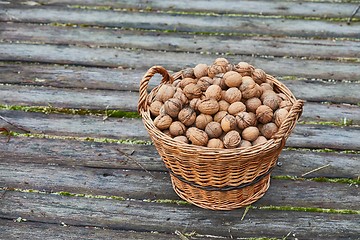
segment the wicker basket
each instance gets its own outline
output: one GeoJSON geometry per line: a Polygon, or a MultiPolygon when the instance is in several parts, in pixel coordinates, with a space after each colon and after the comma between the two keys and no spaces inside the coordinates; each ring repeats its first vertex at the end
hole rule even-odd
{"type": "Polygon", "coordinates": [[[263,196],[269,187],[270,181],[270,173],[276,164],[278,157],[297,121],[301,114],[303,105],[303,101],[297,100],[287,87],[271,76],[267,74],[267,78],[274,83],[274,90],[285,94],[293,105],[288,115],[273,138],[265,143],[246,148],[224,149],[216,149],[182,143],[174,140],[156,128],[149,112],[149,104],[161,85],[167,83],[171,83],[175,80],[181,78],[181,72],[170,75],[162,66],[154,66],[147,71],[140,83],[140,96],[138,104],[138,110],[142,117],[145,126],[157,150],[170,173],[173,189],[181,198],[193,204],[203,208],[215,210],[229,210],[242,207],[250,204],[256,201],[263,196]],[[155,88],[148,94],[147,90],[149,81],[157,72],[163,76],[161,84],[155,88]]]}

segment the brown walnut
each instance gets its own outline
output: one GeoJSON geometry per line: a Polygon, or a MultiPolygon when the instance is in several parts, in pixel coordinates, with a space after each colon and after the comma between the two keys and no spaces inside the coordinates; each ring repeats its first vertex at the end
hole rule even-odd
{"type": "Polygon", "coordinates": [[[272,122],[264,124],[261,130],[261,134],[268,139],[270,139],[278,130],[278,128],[276,124],[272,122]]]}
{"type": "Polygon", "coordinates": [[[208,142],[208,136],[205,131],[202,130],[195,127],[191,127],[186,131],[186,135],[189,140],[192,144],[202,146],[206,146],[208,142]]]}
{"type": "Polygon", "coordinates": [[[259,122],[264,124],[270,122],[272,122],[271,121],[273,117],[273,112],[271,108],[265,105],[262,105],[258,107],[256,111],[256,116],[259,122]]]}
{"type": "Polygon", "coordinates": [[[250,126],[255,126],[256,124],[256,115],[254,113],[250,112],[241,112],[236,115],[236,117],[237,125],[240,130],[244,129],[250,126]]]}
{"type": "Polygon", "coordinates": [[[190,126],[195,122],[196,118],[196,113],[193,109],[189,107],[185,107],[179,112],[178,117],[179,121],[180,121],[186,126],[190,126]]]}
{"type": "Polygon", "coordinates": [[[182,108],[182,103],[180,99],[176,98],[170,98],[164,103],[164,107],[165,113],[172,117],[173,118],[177,117],[179,113],[182,108]]]}
{"type": "Polygon", "coordinates": [[[168,129],[172,122],[173,121],[171,117],[170,116],[165,114],[166,115],[161,115],[157,116],[154,120],[154,124],[159,130],[163,130],[168,129]]]}
{"type": "Polygon", "coordinates": [[[219,109],[219,104],[216,100],[211,98],[212,99],[208,99],[202,100],[198,107],[198,110],[202,113],[210,115],[215,114],[219,109]]]}
{"type": "Polygon", "coordinates": [[[199,79],[200,78],[206,76],[208,72],[208,65],[206,64],[199,64],[194,67],[194,73],[195,77],[199,79]]]}
{"type": "Polygon", "coordinates": [[[234,148],[238,147],[240,144],[241,139],[240,135],[237,131],[233,130],[231,131],[230,131],[224,136],[223,141],[225,148],[231,149],[234,148]]]}
{"type": "Polygon", "coordinates": [[[241,136],[243,137],[241,138],[251,142],[257,139],[260,133],[258,128],[253,126],[252,126],[245,128],[242,132],[241,136]]]}
{"type": "Polygon", "coordinates": [[[220,123],[212,121],[213,122],[208,123],[206,127],[205,128],[205,132],[208,134],[209,138],[216,138],[220,137],[223,131],[222,130],[220,123]]]}
{"type": "Polygon", "coordinates": [[[207,146],[207,147],[212,148],[218,148],[222,149],[224,148],[224,144],[223,143],[220,139],[216,138],[213,138],[209,140],[207,146]]]}
{"type": "Polygon", "coordinates": [[[224,95],[224,100],[228,102],[230,104],[236,102],[241,101],[242,95],[241,91],[237,88],[233,87],[226,90],[226,91],[224,95]]]}
{"type": "Polygon", "coordinates": [[[200,114],[196,117],[195,124],[195,126],[200,129],[204,130],[205,128],[208,124],[209,123],[213,121],[213,117],[211,115],[203,114],[202,113],[200,114]]]}
{"type": "Polygon", "coordinates": [[[169,129],[171,136],[175,137],[177,136],[184,135],[186,131],[186,126],[182,123],[179,121],[176,121],[172,122],[169,128],[169,129]]]}

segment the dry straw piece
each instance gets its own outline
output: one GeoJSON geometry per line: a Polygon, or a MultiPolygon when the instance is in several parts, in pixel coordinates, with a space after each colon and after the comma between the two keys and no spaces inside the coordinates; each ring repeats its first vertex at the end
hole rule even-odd
{"type": "MultiPolygon", "coordinates": [[[[142,117],[145,126],[157,150],[169,171],[174,191],[183,199],[200,207],[215,210],[230,210],[249,205],[262,197],[270,186],[270,174],[276,163],[279,155],[302,112],[303,100],[297,100],[287,87],[270,75],[266,75],[266,82],[273,85],[276,92],[284,95],[291,104],[289,112],[272,138],[266,141],[254,140],[260,144],[250,146],[244,142],[238,143],[245,147],[238,147],[230,149],[205,147],[209,139],[202,139],[203,134],[202,130],[192,133],[201,146],[185,143],[186,139],[178,138],[174,139],[164,133],[156,127],[151,116],[150,105],[159,90],[163,85],[172,83],[183,78],[183,73],[179,72],[171,75],[162,66],[154,66],[149,69],[140,82],[140,95],[138,105],[138,110],[142,117]],[[157,72],[163,76],[161,83],[148,94],[147,90],[149,81],[157,72]]],[[[249,76],[253,67],[242,63],[237,70],[249,76]]],[[[212,74],[219,69],[212,69],[212,74]]],[[[200,71],[200,76],[204,73],[200,71]]],[[[211,141],[210,145],[215,144],[211,141]]]]}

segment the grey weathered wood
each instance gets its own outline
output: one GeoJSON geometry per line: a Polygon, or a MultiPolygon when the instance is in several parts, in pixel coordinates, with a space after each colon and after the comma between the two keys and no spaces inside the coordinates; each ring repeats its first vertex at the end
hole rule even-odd
{"type": "MultiPolygon", "coordinates": [[[[39,164],[0,163],[0,185],[10,188],[32,189],[49,192],[58,192],[63,191],[67,192],[97,195],[118,196],[125,198],[136,199],[179,199],[172,188],[169,174],[166,172],[151,172],[152,176],[147,172],[142,171],[73,167],[51,166],[39,164]]],[[[269,189],[266,194],[255,206],[283,206],[312,207],[339,209],[351,209],[356,210],[360,208],[360,202],[356,200],[360,197],[358,186],[338,183],[328,183],[308,181],[295,181],[272,179],[269,189]]]]}
{"type": "Polygon", "coordinates": [[[59,8],[39,6],[35,6],[31,8],[19,6],[4,5],[4,9],[0,9],[0,21],[28,22],[37,23],[62,22],[62,23],[85,24],[100,26],[131,28],[137,28],[151,30],[174,30],[182,32],[204,32],[204,28],[207,32],[218,33],[256,34],[276,36],[313,37],[319,37],[323,38],[334,37],[359,38],[360,26],[358,22],[348,25],[342,22],[333,22],[317,20],[310,21],[306,20],[269,18],[239,17],[217,16],[189,15],[172,14],[135,12],[124,11],[120,13],[113,11],[101,11],[72,9],[59,7],[59,8]]]}
{"type": "Polygon", "coordinates": [[[0,217],[13,218],[21,217],[31,221],[54,223],[64,222],[66,224],[80,226],[94,226],[126,230],[172,232],[176,229],[182,229],[188,232],[196,231],[196,233],[223,236],[229,236],[229,232],[233,238],[244,237],[275,237],[280,238],[285,236],[290,232],[300,239],[312,238],[315,234],[319,239],[337,239],[341,238],[354,239],[360,234],[358,215],[350,214],[334,214],[311,212],[251,210],[246,215],[243,221],[240,221],[244,211],[243,209],[232,211],[211,211],[198,208],[194,206],[179,206],[171,204],[148,203],[136,201],[124,201],[97,199],[77,198],[44,194],[24,193],[7,191],[0,200],[0,217]]]}
{"type": "MultiPolygon", "coordinates": [[[[81,240],[95,239],[108,240],[115,240],[113,239],[124,240],[134,239],[143,240],[177,240],[180,238],[174,234],[167,234],[151,232],[143,232],[125,231],[113,229],[107,229],[90,226],[65,226],[60,223],[51,224],[36,222],[14,222],[14,220],[0,219],[0,227],[1,237],[8,240],[17,239],[24,239],[41,240],[45,239],[50,240],[78,239],[81,240]]],[[[202,237],[197,237],[198,239],[202,239],[202,237]]],[[[206,239],[214,239],[212,238],[203,238],[206,239]]]]}
{"type": "MultiPolygon", "coordinates": [[[[52,114],[47,115],[40,113],[34,113],[19,111],[0,110],[0,115],[6,118],[11,122],[25,127],[35,133],[41,133],[65,136],[95,137],[99,138],[104,137],[119,139],[141,139],[150,140],[149,136],[142,123],[141,119],[129,119],[125,118],[121,119],[114,118],[103,121],[101,117],[74,115],[52,114]]],[[[360,132],[360,127],[338,127],[315,125],[298,124],[293,132],[287,142],[287,146],[295,147],[314,148],[329,148],[343,150],[360,150],[360,140],[359,136],[360,132]]]]}
{"type": "MultiPolygon", "coordinates": [[[[79,167],[84,167],[106,169],[121,169],[159,171],[165,171],[166,169],[158,153],[153,145],[143,145],[123,144],[103,143],[87,141],[77,141],[54,139],[50,139],[19,137],[14,137],[7,143],[0,141],[2,152],[0,159],[4,163],[15,163],[26,164],[30,163],[37,164],[46,164],[50,166],[79,167]],[[124,153],[130,155],[132,160],[125,156],[124,153]]],[[[273,172],[273,176],[286,175],[299,177],[303,174],[320,167],[328,165],[327,167],[307,175],[305,177],[353,178],[354,180],[359,174],[359,154],[353,154],[321,152],[313,152],[301,150],[288,150],[285,148],[280,155],[279,160],[283,165],[280,167],[276,167],[273,172]]]]}
{"type": "MultiPolygon", "coordinates": [[[[203,55],[195,53],[185,53],[167,52],[136,50],[130,50],[98,48],[93,48],[69,46],[38,45],[34,44],[20,44],[0,43],[0,60],[7,61],[19,61],[49,63],[67,64],[71,64],[87,66],[112,67],[132,68],[145,70],[155,65],[161,65],[170,70],[174,71],[178,71],[187,67],[193,67],[199,63],[211,64],[219,55],[203,55]]],[[[251,63],[256,67],[264,69],[269,74],[279,76],[288,75],[301,77],[343,80],[358,80],[360,75],[358,70],[359,63],[349,63],[333,61],[309,60],[278,58],[268,58],[234,55],[236,56],[227,56],[228,60],[233,63],[244,61],[251,63]]]]}
{"type": "MultiPolygon", "coordinates": [[[[326,18],[337,17],[348,17],[349,12],[351,12],[356,8],[356,4],[347,2],[343,3],[325,2],[312,2],[290,1],[252,1],[240,2],[235,0],[227,1],[225,5],[222,1],[190,1],[192,0],[166,2],[159,0],[154,0],[145,2],[140,0],[133,1],[129,0],[118,2],[111,1],[81,0],[49,0],[40,2],[42,5],[61,6],[67,5],[71,6],[94,7],[99,6],[100,8],[104,6],[114,9],[124,8],[137,9],[172,11],[206,12],[222,14],[224,13],[243,14],[275,15],[294,16],[306,16],[326,18]]],[[[25,4],[22,0],[11,1],[20,4],[25,4]]]]}
{"type": "Polygon", "coordinates": [[[280,38],[262,37],[220,36],[191,35],[183,33],[170,33],[132,30],[89,28],[62,27],[47,25],[39,25],[19,23],[0,23],[0,39],[5,41],[20,42],[36,42],[48,44],[81,45],[93,47],[115,47],[130,48],[150,50],[157,50],[181,52],[212,53],[221,53],[241,55],[256,55],[298,57],[319,58],[328,59],[358,58],[360,50],[360,43],[355,41],[335,41],[324,39],[280,38]]]}

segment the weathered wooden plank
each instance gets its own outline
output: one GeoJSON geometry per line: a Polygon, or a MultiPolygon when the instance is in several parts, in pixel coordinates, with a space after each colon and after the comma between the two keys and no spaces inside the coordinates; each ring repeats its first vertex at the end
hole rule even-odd
{"type": "MultiPolygon", "coordinates": [[[[32,44],[20,44],[0,43],[0,60],[7,61],[23,61],[48,63],[71,64],[89,66],[112,67],[116,67],[142,69],[147,69],[154,65],[161,65],[174,71],[178,71],[187,67],[193,67],[199,63],[211,64],[218,56],[216,55],[204,55],[193,53],[185,53],[167,52],[136,50],[131,50],[96,48],[89,48],[69,46],[40,45],[32,44]],[[151,59],[150,63],[147,59],[151,59]]],[[[293,76],[302,77],[341,80],[359,80],[360,74],[358,70],[359,63],[349,63],[332,61],[310,60],[305,61],[300,59],[274,58],[266,58],[234,55],[236,56],[227,56],[228,60],[233,63],[244,61],[251,63],[256,67],[264,69],[269,74],[279,76],[289,75],[293,76]]]]}
{"type": "MultiPolygon", "coordinates": [[[[152,175],[144,171],[90,168],[75,167],[51,166],[40,164],[0,163],[0,185],[10,188],[32,189],[49,192],[58,192],[62,191],[67,192],[97,195],[118,196],[131,199],[172,199],[176,200],[180,199],[172,189],[170,178],[168,172],[151,172],[152,175]]],[[[270,187],[266,194],[255,206],[284,206],[311,207],[341,209],[350,209],[355,210],[360,209],[360,202],[357,200],[360,196],[357,186],[351,186],[339,183],[328,183],[308,181],[293,181],[272,179],[270,187]],[[306,191],[306,195],[302,194],[306,191]]]]}
{"type": "Polygon", "coordinates": [[[35,6],[31,8],[11,6],[4,5],[4,9],[0,9],[0,21],[26,22],[35,23],[43,23],[56,22],[102,26],[130,28],[137,28],[151,30],[174,30],[182,32],[203,32],[218,33],[256,34],[260,35],[306,37],[319,37],[323,38],[334,37],[359,38],[360,25],[357,21],[348,26],[342,22],[335,22],[316,20],[311,21],[294,19],[265,18],[243,17],[213,16],[151,13],[124,11],[120,13],[115,11],[102,11],[71,9],[59,7],[59,8],[39,6],[35,6]]]}
{"type": "MultiPolygon", "coordinates": [[[[110,240],[116,239],[121,240],[129,240],[133,239],[140,240],[177,240],[180,238],[174,234],[166,234],[154,232],[145,232],[125,231],[113,229],[107,229],[90,226],[82,226],[78,227],[74,225],[70,226],[59,223],[52,224],[36,222],[30,222],[28,221],[19,223],[14,221],[15,220],[0,219],[0,225],[1,237],[8,240],[19,239],[24,239],[41,240],[45,239],[50,240],[76,239],[83,240],[93,239],[110,240]]],[[[197,236],[197,239],[215,239],[211,237],[202,238],[201,236],[197,236]]]]}
{"type": "Polygon", "coordinates": [[[147,203],[136,201],[123,201],[99,199],[77,198],[44,194],[24,193],[8,191],[2,196],[0,207],[0,217],[13,218],[21,217],[31,221],[54,223],[64,222],[66,224],[80,226],[93,226],[126,230],[155,231],[167,233],[172,232],[176,229],[185,229],[187,233],[194,231],[199,234],[207,234],[219,236],[229,236],[230,233],[233,238],[243,237],[284,237],[290,232],[300,239],[311,239],[315,234],[318,239],[354,239],[360,234],[358,217],[353,214],[332,214],[312,212],[250,210],[246,215],[243,221],[240,221],[244,210],[224,211],[210,211],[191,206],[177,206],[170,204],[147,203]]]}
{"type": "Polygon", "coordinates": [[[201,35],[195,36],[182,33],[175,33],[153,32],[146,31],[93,28],[85,28],[63,27],[47,25],[40,25],[17,23],[0,23],[0,39],[7,41],[18,42],[38,42],[48,44],[81,45],[96,47],[115,47],[182,52],[211,53],[218,53],[266,56],[277,56],[318,58],[343,60],[343,58],[358,58],[360,50],[360,43],[352,41],[334,41],[325,39],[321,40],[313,39],[289,38],[253,37],[231,36],[207,36],[201,35]]]}
{"type": "MultiPolygon", "coordinates": [[[[129,0],[117,2],[106,0],[107,1],[81,0],[49,0],[40,2],[42,5],[61,6],[68,5],[72,7],[84,8],[99,7],[99,9],[117,9],[126,8],[142,10],[145,9],[149,11],[167,11],[206,12],[222,14],[248,14],[271,15],[319,17],[324,18],[348,17],[349,12],[352,12],[356,7],[356,3],[316,2],[282,1],[253,1],[239,2],[234,0],[228,1],[227,0],[225,5],[222,1],[189,1],[191,0],[166,2],[159,0],[154,0],[145,2],[140,0],[133,1],[129,0]]],[[[13,1],[11,3],[26,4],[20,0],[13,1]]]]}
{"type": "MultiPolygon", "coordinates": [[[[165,171],[166,169],[153,145],[141,145],[123,144],[103,143],[87,141],[77,141],[54,139],[31,138],[23,137],[12,138],[7,144],[0,140],[2,152],[0,159],[4,163],[15,163],[26,164],[30,163],[37,164],[47,164],[51,166],[64,166],[71,167],[73,166],[108,169],[121,169],[159,171],[165,171]],[[127,158],[124,154],[130,155],[132,159],[127,158]]],[[[305,176],[306,177],[350,178],[357,178],[359,174],[359,156],[355,154],[320,152],[315,152],[296,150],[288,150],[284,149],[280,155],[279,160],[283,165],[280,167],[276,167],[273,172],[274,176],[282,176],[287,175],[300,177],[303,174],[323,166],[329,166],[305,176]]]]}
{"type": "MultiPolygon", "coordinates": [[[[35,133],[41,133],[68,136],[95,137],[99,138],[104,137],[119,139],[142,139],[149,140],[149,136],[142,123],[141,119],[129,119],[125,118],[121,119],[109,119],[105,121],[100,117],[75,115],[53,114],[32,113],[28,112],[1,110],[0,115],[6,118],[11,122],[25,127],[35,133]]],[[[295,147],[314,148],[329,148],[343,150],[360,150],[360,140],[359,136],[360,132],[360,127],[338,127],[315,125],[298,124],[287,142],[287,146],[295,147]]],[[[4,125],[11,128],[11,126],[4,125]]]]}

